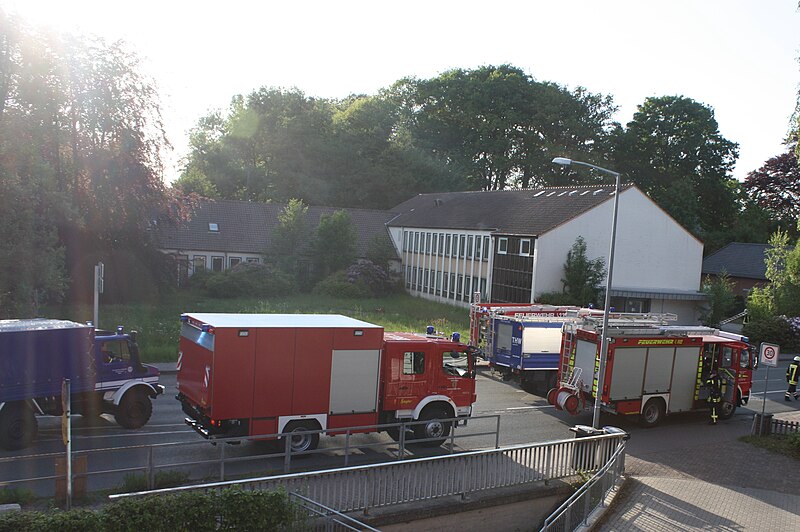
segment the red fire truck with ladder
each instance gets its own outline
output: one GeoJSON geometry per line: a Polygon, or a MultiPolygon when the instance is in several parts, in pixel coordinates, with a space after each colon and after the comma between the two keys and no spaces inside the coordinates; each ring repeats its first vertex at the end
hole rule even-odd
{"type": "Polygon", "coordinates": [[[608,349],[603,386],[599,394],[597,389],[600,360],[600,343],[603,317],[602,313],[564,324],[558,386],[548,392],[548,401],[556,407],[575,415],[599,397],[602,411],[638,417],[643,426],[655,426],[668,414],[706,409],[709,390],[703,385],[713,367],[723,382],[721,419],[729,419],[737,407],[747,404],[750,396],[754,358],[747,337],[704,326],[671,326],[666,323],[676,319],[675,314],[635,314],[615,313],[609,314],[608,349]]]}
{"type": "Polygon", "coordinates": [[[427,335],[400,332],[384,333],[383,327],[340,315],[264,314],[193,314],[182,314],[177,380],[178,398],[187,417],[186,422],[205,438],[257,437],[283,434],[289,436],[292,452],[310,451],[317,447],[320,434],[304,432],[321,430],[331,434],[342,433],[336,429],[360,427],[356,432],[374,432],[385,429],[394,440],[400,437],[399,427],[377,428],[379,424],[417,421],[409,438],[430,440],[423,445],[440,445],[450,433],[453,421],[465,424],[476,398],[474,356],[470,347],[460,343],[456,332],[451,339],[433,334],[430,327],[427,335]]]}

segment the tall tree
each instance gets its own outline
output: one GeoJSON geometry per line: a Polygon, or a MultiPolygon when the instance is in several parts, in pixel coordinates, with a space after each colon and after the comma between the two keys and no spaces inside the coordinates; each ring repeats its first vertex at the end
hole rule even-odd
{"type": "Polygon", "coordinates": [[[786,153],[773,157],[766,161],[762,167],[749,173],[744,180],[743,187],[751,199],[768,212],[787,229],[794,229],[800,216],[800,167],[795,152],[795,147],[794,143],[789,145],[786,153]]]}
{"type": "Polygon", "coordinates": [[[346,211],[336,211],[330,215],[322,215],[312,244],[314,261],[314,273],[317,279],[322,279],[337,271],[342,270],[351,264],[356,256],[355,243],[357,235],[353,227],[349,216],[346,211]]]}
{"type": "Polygon", "coordinates": [[[615,130],[612,144],[615,169],[621,172],[646,192],[685,227],[703,239],[718,230],[731,228],[737,218],[736,191],[737,184],[730,174],[738,156],[738,145],[726,139],[720,134],[713,109],[684,96],[648,97],[624,129],[620,127],[615,130]]]}
{"type": "Polygon", "coordinates": [[[601,308],[600,296],[602,291],[601,283],[605,276],[605,262],[603,258],[589,259],[586,253],[586,244],[584,238],[579,235],[568,253],[564,268],[564,277],[562,281],[564,288],[564,292],[571,304],[583,306],[593,305],[601,308]]]}
{"type": "Polygon", "coordinates": [[[611,115],[615,109],[610,98],[590,93],[582,88],[571,91],[552,83],[539,83],[518,68],[508,65],[480,67],[474,70],[454,69],[429,80],[405,79],[395,84],[392,91],[403,104],[405,125],[419,144],[450,166],[468,176],[470,188],[486,190],[543,185],[542,176],[552,174],[552,158],[557,155],[579,153],[586,157],[600,157],[611,115]]]}
{"type": "MultiPolygon", "coordinates": [[[[150,228],[154,222],[171,219],[171,214],[181,211],[180,203],[171,203],[162,182],[161,151],[169,146],[163,132],[155,87],[151,81],[140,73],[138,58],[127,52],[121,43],[108,44],[100,40],[38,32],[0,13],[0,27],[14,29],[0,37],[0,63],[4,67],[0,79],[0,157],[6,180],[36,179],[54,193],[27,200],[41,209],[58,229],[55,249],[63,249],[73,295],[91,296],[91,264],[101,259],[110,266],[109,292],[129,287],[132,293],[145,293],[144,288],[154,285],[152,273],[162,274],[160,256],[153,245],[150,228]]],[[[36,187],[20,189],[23,193],[33,194],[36,187]]]]}

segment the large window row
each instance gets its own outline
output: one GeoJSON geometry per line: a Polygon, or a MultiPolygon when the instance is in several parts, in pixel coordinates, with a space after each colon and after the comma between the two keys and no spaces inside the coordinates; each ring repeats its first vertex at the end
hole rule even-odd
{"type": "Polygon", "coordinates": [[[487,261],[489,257],[490,236],[414,231],[403,231],[403,251],[435,256],[451,257],[482,260],[487,261]]]}
{"type": "Polygon", "coordinates": [[[486,279],[450,272],[437,271],[426,268],[421,268],[406,266],[406,288],[411,290],[438,296],[448,299],[470,302],[473,291],[480,291],[483,295],[486,290],[486,279]]]}

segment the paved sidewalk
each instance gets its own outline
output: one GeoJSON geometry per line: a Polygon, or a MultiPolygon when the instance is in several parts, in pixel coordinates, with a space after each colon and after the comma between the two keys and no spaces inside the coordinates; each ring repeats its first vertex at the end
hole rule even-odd
{"type": "MultiPolygon", "coordinates": [[[[690,448],[658,449],[651,453],[629,453],[626,462],[626,472],[630,478],[619,498],[593,529],[601,531],[662,531],[675,530],[768,531],[772,532],[800,530],[800,462],[738,441],[737,437],[748,433],[747,418],[741,416],[726,422],[728,426],[716,426],[724,431],[724,440],[704,440],[701,436],[690,448]]],[[[790,412],[775,417],[800,422],[800,412],[790,412]]]]}

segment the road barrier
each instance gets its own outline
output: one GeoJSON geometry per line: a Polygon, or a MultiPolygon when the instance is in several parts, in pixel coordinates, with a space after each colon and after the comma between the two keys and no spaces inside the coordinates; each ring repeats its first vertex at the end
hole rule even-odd
{"type": "MultiPolygon", "coordinates": [[[[252,470],[242,470],[249,463],[255,463],[258,471],[274,469],[289,474],[296,465],[297,458],[312,455],[329,455],[340,456],[344,467],[349,466],[356,452],[362,456],[371,450],[391,453],[396,461],[406,460],[420,452],[419,444],[437,440],[431,439],[405,439],[406,432],[422,422],[407,422],[390,424],[340,428],[330,431],[336,434],[327,439],[325,443],[342,442],[339,446],[333,445],[311,451],[297,452],[291,450],[289,438],[280,439],[283,449],[279,452],[257,452],[263,448],[255,448],[255,454],[246,455],[245,451],[254,452],[252,448],[246,450],[236,444],[249,441],[257,445],[269,437],[250,439],[234,438],[209,440],[199,439],[188,441],[73,451],[73,462],[88,463],[88,467],[73,472],[73,479],[86,483],[91,478],[105,477],[106,482],[88,486],[88,491],[120,487],[125,475],[138,474],[144,475],[148,489],[155,489],[158,472],[164,471],[195,471],[189,478],[202,479],[217,478],[221,481],[250,474],[252,470]],[[383,431],[396,427],[400,436],[399,441],[390,441],[385,435],[379,442],[362,432],[366,429],[373,431],[383,431]],[[213,456],[201,456],[191,460],[185,457],[204,453],[193,453],[190,448],[212,451],[213,456]],[[103,463],[122,464],[126,466],[105,468],[97,465],[103,463]]],[[[37,486],[32,491],[40,497],[54,496],[57,483],[66,481],[65,473],[56,471],[55,464],[64,459],[64,453],[35,454],[0,458],[0,489],[37,486]],[[29,471],[39,471],[47,474],[30,475],[29,471]],[[20,471],[14,479],[15,469],[20,471]]],[[[448,453],[461,452],[460,444],[468,439],[472,442],[481,441],[480,447],[499,447],[500,415],[472,416],[467,425],[456,425],[456,418],[442,421],[452,421],[452,429],[443,446],[448,453]]],[[[325,430],[302,432],[325,434],[325,430]]]]}
{"type": "MultiPolygon", "coordinates": [[[[625,432],[618,432],[552,442],[521,445],[433,457],[313,472],[274,476],[124,494],[112,495],[111,499],[180,492],[190,490],[220,490],[230,487],[252,490],[273,490],[282,487],[290,493],[298,493],[323,505],[341,512],[363,511],[366,515],[370,509],[455,495],[465,498],[475,492],[565,478],[587,473],[582,468],[585,462],[576,467],[575,455],[584,453],[588,446],[598,457],[611,458],[618,464],[619,472],[624,467],[625,432]]],[[[605,460],[589,460],[594,470],[607,468],[605,460]]]]}

